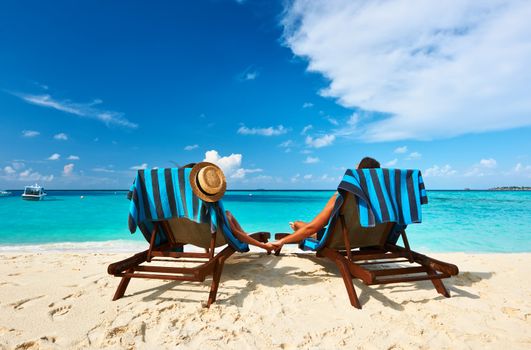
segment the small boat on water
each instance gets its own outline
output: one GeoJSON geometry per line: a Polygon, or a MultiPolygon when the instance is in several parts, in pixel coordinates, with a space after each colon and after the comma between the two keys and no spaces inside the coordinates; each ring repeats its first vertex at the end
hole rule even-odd
{"type": "Polygon", "coordinates": [[[6,197],[11,195],[11,192],[0,190],[0,197],[6,197]]]}
{"type": "Polygon", "coordinates": [[[47,195],[44,191],[44,188],[36,184],[35,185],[29,186],[25,186],[24,192],[21,197],[25,200],[41,200],[47,195]]]}

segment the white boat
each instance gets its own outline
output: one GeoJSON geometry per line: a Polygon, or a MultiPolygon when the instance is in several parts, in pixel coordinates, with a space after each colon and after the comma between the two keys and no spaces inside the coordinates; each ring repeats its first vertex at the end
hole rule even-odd
{"type": "Polygon", "coordinates": [[[6,197],[11,195],[11,192],[0,190],[0,197],[6,197]]]}
{"type": "Polygon", "coordinates": [[[26,200],[40,200],[44,198],[47,195],[42,187],[36,184],[35,185],[29,186],[25,186],[24,193],[22,194],[22,198],[26,200]]]}

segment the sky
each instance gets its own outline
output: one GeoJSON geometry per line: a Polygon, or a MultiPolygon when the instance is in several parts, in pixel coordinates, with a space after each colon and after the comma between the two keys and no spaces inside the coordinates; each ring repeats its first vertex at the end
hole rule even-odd
{"type": "Polygon", "coordinates": [[[450,0],[442,2],[405,0],[387,1],[318,0],[314,1],[235,0],[173,1],[7,1],[0,2],[0,189],[19,189],[36,182],[50,189],[127,189],[132,182],[137,169],[182,165],[205,160],[220,164],[226,175],[229,189],[334,189],[347,168],[355,168],[361,157],[372,156],[389,168],[421,169],[427,189],[480,189],[506,185],[531,186],[531,18],[531,1],[497,1],[450,0]]]}

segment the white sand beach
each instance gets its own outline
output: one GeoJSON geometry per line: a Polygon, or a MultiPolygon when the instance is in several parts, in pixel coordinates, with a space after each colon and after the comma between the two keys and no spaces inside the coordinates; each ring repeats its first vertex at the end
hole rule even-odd
{"type": "Polygon", "coordinates": [[[222,348],[235,349],[301,348],[330,349],[414,349],[419,348],[442,349],[531,349],[531,254],[431,254],[436,258],[458,264],[461,274],[444,282],[453,296],[447,299],[437,294],[430,282],[366,287],[356,280],[355,284],[363,309],[358,310],[350,306],[343,282],[333,264],[323,259],[290,251],[279,258],[259,253],[236,254],[228,260],[223,273],[217,301],[210,309],[201,307],[207,298],[210,278],[203,283],[190,283],[138,279],[132,280],[124,298],[114,302],[110,301],[119,280],[105,273],[108,263],[124,258],[126,254],[51,253],[3,253],[0,258],[0,349],[59,349],[102,348],[153,349],[157,348],[208,349],[222,348]]]}

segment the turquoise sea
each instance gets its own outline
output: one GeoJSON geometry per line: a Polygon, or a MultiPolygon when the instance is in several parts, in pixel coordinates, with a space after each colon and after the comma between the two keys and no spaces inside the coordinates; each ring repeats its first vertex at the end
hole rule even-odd
{"type": "MultiPolygon", "coordinates": [[[[531,252],[531,192],[467,191],[428,191],[429,204],[423,206],[423,223],[408,226],[408,235],[411,244],[416,250],[425,251],[494,252],[531,252]]],[[[74,242],[68,245],[60,244],[55,246],[79,247],[87,244],[96,248],[108,246],[109,241],[125,245],[131,242],[144,242],[141,233],[131,235],[126,227],[129,202],[126,198],[126,192],[98,191],[49,191],[46,199],[39,202],[22,201],[18,192],[9,197],[0,197],[0,250],[7,250],[23,245],[37,246],[50,243],[74,242]],[[101,242],[96,244],[86,242],[101,242]]],[[[224,198],[225,207],[233,213],[247,231],[289,232],[288,222],[294,220],[310,220],[323,206],[334,191],[228,191],[224,198]]]]}

